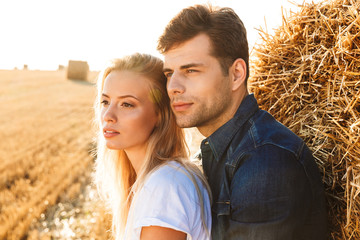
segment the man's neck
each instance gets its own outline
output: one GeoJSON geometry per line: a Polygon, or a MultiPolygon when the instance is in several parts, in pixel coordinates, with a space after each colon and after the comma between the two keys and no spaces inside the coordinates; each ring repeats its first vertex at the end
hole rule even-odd
{"type": "Polygon", "coordinates": [[[202,126],[197,126],[197,128],[202,135],[207,138],[211,135],[218,129],[234,117],[235,114],[242,102],[244,98],[248,95],[249,95],[249,93],[246,88],[244,91],[239,92],[238,96],[234,99],[233,103],[229,110],[224,114],[218,118],[216,122],[212,122],[202,126]]]}

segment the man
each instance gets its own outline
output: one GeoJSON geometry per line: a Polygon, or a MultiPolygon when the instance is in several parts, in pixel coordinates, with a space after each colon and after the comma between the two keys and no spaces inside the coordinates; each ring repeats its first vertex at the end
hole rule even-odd
{"type": "Polygon", "coordinates": [[[245,27],[234,11],[229,8],[216,9],[209,6],[196,5],[183,10],[169,23],[159,41],[158,49],[164,56],[164,73],[167,78],[167,87],[173,110],[180,127],[196,127],[206,137],[201,145],[203,169],[213,193],[212,216],[213,223],[212,239],[243,239],[247,240],[256,239],[287,240],[296,239],[315,240],[326,239],[326,213],[323,189],[320,174],[311,153],[302,140],[272,117],[269,113],[259,109],[256,99],[247,90],[247,81],[249,73],[249,58],[245,27]]]}

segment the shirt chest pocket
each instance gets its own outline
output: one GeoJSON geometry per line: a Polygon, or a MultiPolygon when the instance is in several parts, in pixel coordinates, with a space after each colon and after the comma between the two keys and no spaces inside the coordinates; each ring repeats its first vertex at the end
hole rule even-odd
{"type": "Polygon", "coordinates": [[[213,208],[213,211],[215,211],[218,217],[223,216],[229,216],[231,211],[230,206],[231,206],[230,201],[230,197],[228,185],[226,181],[223,181],[220,190],[219,197],[216,201],[213,208]]]}
{"type": "MultiPolygon", "coordinates": [[[[231,180],[233,177],[236,169],[236,165],[232,164],[232,162],[228,163],[226,163],[224,167],[224,173],[222,176],[220,189],[219,190],[218,199],[214,199],[213,208],[212,207],[213,215],[217,216],[218,218],[222,216],[227,216],[231,217],[232,213],[230,195],[231,197],[230,188],[231,180]]],[[[234,161],[238,162],[238,158],[233,160],[234,161]]]]}

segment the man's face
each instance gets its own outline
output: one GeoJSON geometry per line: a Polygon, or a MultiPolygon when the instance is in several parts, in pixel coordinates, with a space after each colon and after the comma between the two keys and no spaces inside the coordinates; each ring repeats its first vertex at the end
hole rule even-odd
{"type": "Polygon", "coordinates": [[[204,34],[200,34],[186,42],[171,49],[164,54],[164,73],[167,78],[167,89],[171,102],[172,109],[176,116],[177,124],[181,127],[198,127],[201,132],[202,128],[206,133],[210,129],[215,130],[227,121],[232,99],[231,95],[232,91],[229,77],[224,76],[220,64],[216,58],[210,55],[212,49],[209,37],[204,34]]]}

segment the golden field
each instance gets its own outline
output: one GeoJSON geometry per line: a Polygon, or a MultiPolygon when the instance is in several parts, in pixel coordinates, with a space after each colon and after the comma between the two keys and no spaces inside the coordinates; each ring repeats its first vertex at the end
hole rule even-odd
{"type": "MultiPolygon", "coordinates": [[[[93,115],[93,103],[96,91],[94,83],[97,73],[92,71],[88,76],[88,81],[75,81],[66,79],[66,71],[52,71],[0,70],[0,140],[0,239],[43,239],[108,239],[110,235],[108,231],[109,227],[108,216],[98,198],[97,193],[91,182],[91,175],[93,168],[93,160],[92,151],[94,147],[93,140],[95,133],[92,123],[93,115]]],[[[192,154],[197,150],[202,137],[192,128],[187,136],[193,137],[193,143],[189,145],[192,154]]]]}
{"type": "MultiPolygon", "coordinates": [[[[93,113],[92,106],[95,94],[95,86],[89,82],[74,81],[66,80],[66,71],[47,71],[1,70],[0,75],[0,98],[1,104],[0,113],[0,239],[17,239],[30,237],[34,239],[50,239],[50,235],[35,229],[32,225],[36,219],[43,217],[46,209],[64,199],[72,200],[79,195],[84,184],[89,182],[93,159],[90,152],[93,146],[92,141],[94,134],[92,124],[93,113]],[[33,228],[32,234],[28,234],[31,228],[33,228]]],[[[89,78],[94,79],[97,73],[91,73],[89,78]]],[[[96,238],[96,234],[88,233],[96,238]]],[[[43,232],[50,232],[49,228],[43,232]]]]}

